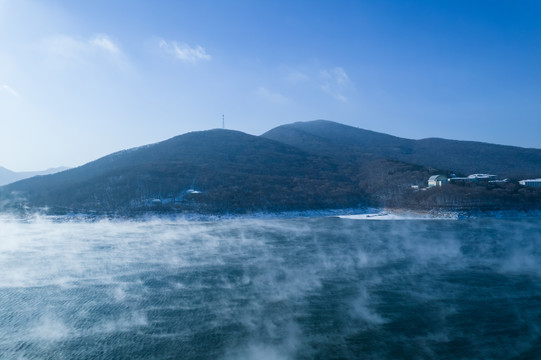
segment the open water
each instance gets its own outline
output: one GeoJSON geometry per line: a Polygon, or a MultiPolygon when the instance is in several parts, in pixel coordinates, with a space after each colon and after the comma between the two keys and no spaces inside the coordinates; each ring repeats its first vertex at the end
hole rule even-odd
{"type": "Polygon", "coordinates": [[[541,359],[541,221],[537,219],[405,220],[382,221],[335,218],[200,221],[196,222],[166,220],[97,222],[0,219],[0,359],[489,359],[541,359]]]}

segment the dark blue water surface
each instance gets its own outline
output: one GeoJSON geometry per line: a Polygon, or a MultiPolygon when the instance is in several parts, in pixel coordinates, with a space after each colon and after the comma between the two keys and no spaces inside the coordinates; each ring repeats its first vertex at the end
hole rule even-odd
{"type": "Polygon", "coordinates": [[[237,220],[198,222],[159,220],[139,222],[108,221],[88,222],[54,222],[46,219],[0,220],[0,359],[541,359],[541,221],[534,219],[417,220],[359,220],[340,218],[305,218],[299,219],[237,220]]]}

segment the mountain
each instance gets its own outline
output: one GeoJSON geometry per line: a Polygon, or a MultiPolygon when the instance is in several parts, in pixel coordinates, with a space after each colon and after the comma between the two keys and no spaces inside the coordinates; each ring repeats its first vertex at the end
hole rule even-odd
{"type": "Polygon", "coordinates": [[[151,212],[243,213],[257,211],[281,211],[378,206],[424,210],[437,209],[463,210],[536,209],[541,208],[541,190],[518,185],[517,180],[506,183],[472,182],[451,183],[441,187],[422,189],[431,175],[454,172],[461,174],[489,172],[508,177],[521,175],[536,177],[541,175],[541,150],[480,143],[437,139],[409,140],[326,121],[315,121],[280,126],[260,136],[253,136],[241,132],[221,129],[188,133],[157,143],[114,153],[79,167],[50,175],[33,177],[0,187],[0,208],[7,210],[44,209],[47,213],[62,214],[74,212],[129,215],[151,212]]]}
{"type": "Polygon", "coordinates": [[[326,155],[342,159],[354,157],[372,157],[398,161],[427,167],[440,169],[463,175],[475,173],[491,173],[503,178],[524,178],[537,177],[541,175],[541,149],[536,149],[499,145],[469,141],[461,141],[432,138],[417,140],[406,139],[323,120],[307,122],[301,122],[280,126],[265,133],[263,137],[285,143],[315,154],[326,155]]]}
{"type": "Polygon", "coordinates": [[[0,186],[35,176],[52,174],[63,171],[69,169],[66,167],[61,167],[53,168],[46,170],[42,171],[26,172],[16,172],[12,171],[0,166],[0,186]]]}
{"type": "Polygon", "coordinates": [[[15,207],[48,207],[51,212],[61,213],[79,211],[130,213],[152,210],[211,212],[215,213],[232,212],[236,213],[257,210],[275,211],[357,206],[368,202],[368,197],[358,184],[351,182],[341,165],[328,157],[316,155],[276,141],[239,132],[220,129],[186,134],[158,143],[115,153],[82,166],[56,174],[23,180],[0,188],[5,205],[15,207]]]}

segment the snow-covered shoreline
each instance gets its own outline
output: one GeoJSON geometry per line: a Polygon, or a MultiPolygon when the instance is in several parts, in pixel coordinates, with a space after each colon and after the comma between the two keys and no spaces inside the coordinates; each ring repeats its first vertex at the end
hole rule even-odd
{"type": "Polygon", "coordinates": [[[384,210],[374,214],[365,214],[343,215],[337,216],[342,219],[361,220],[458,220],[459,218],[458,214],[456,213],[435,214],[406,211],[388,211],[384,210]]]}
{"type": "Polygon", "coordinates": [[[439,210],[421,211],[405,209],[365,208],[349,208],[345,209],[310,210],[302,211],[266,212],[258,212],[243,214],[228,213],[224,214],[208,214],[192,213],[172,214],[146,213],[135,216],[111,215],[104,215],[77,213],[62,215],[47,215],[36,213],[22,215],[6,213],[0,214],[0,221],[12,220],[31,221],[39,219],[57,222],[93,222],[105,220],[120,221],[143,221],[141,222],[160,220],[196,222],[207,222],[233,220],[247,220],[254,219],[261,220],[307,218],[332,217],[349,220],[460,220],[484,218],[512,219],[517,218],[541,218],[541,210],[524,211],[516,210],[484,211],[459,211],[439,210]]]}

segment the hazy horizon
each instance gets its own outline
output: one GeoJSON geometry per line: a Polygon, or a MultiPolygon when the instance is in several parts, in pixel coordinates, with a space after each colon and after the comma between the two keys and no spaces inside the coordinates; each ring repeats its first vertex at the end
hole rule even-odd
{"type": "MultiPolygon", "coordinates": [[[[106,153],[98,158],[92,159],[84,163],[76,164],[70,167],[61,165],[44,169],[37,169],[17,171],[10,169],[5,167],[0,164],[0,169],[4,169],[16,173],[20,174],[25,173],[36,173],[52,171],[62,171],[73,168],[81,166],[98,159],[104,156],[111,155],[106,153]]],[[[168,140],[174,137],[186,134],[190,132],[198,132],[214,130],[221,129],[223,128],[212,128],[214,129],[199,130],[195,130],[187,132],[182,134],[178,134],[166,139],[159,140],[153,143],[137,145],[131,148],[119,149],[113,152],[122,151],[159,143],[160,142],[168,140]]],[[[249,135],[259,136],[263,134],[249,134],[249,135]]],[[[224,129],[227,130],[237,131],[238,130],[232,129],[224,129]]],[[[386,135],[397,136],[392,134],[388,134],[386,135]]],[[[507,145],[505,144],[495,144],[498,145],[507,145]]],[[[366,130],[372,131],[369,129],[363,129],[366,130]]],[[[412,139],[415,140],[422,140],[420,139],[412,139]]],[[[447,139],[450,140],[457,140],[455,139],[447,139]]],[[[475,139],[470,141],[476,141],[475,139]]]]}

